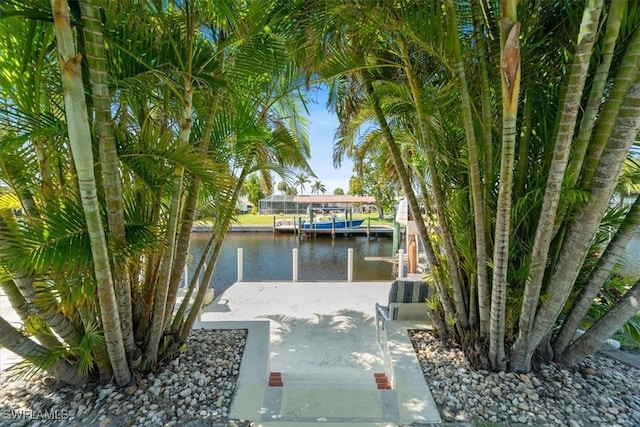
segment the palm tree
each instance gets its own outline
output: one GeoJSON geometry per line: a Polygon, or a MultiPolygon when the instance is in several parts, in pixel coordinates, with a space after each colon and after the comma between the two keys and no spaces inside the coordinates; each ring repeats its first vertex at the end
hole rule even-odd
{"type": "Polygon", "coordinates": [[[300,189],[300,194],[303,194],[305,189],[305,184],[310,183],[310,181],[308,175],[304,173],[300,173],[295,176],[295,186],[299,187],[300,189]]]}
{"type": "Polygon", "coordinates": [[[307,1],[298,11],[295,6],[285,12],[300,36],[299,41],[309,70],[334,82],[334,107],[342,122],[334,153],[358,158],[370,151],[367,134],[359,146],[354,136],[363,123],[377,122],[380,140],[388,146],[384,154],[391,163],[414,212],[418,212],[414,189],[421,188],[444,246],[430,251],[429,235],[419,222],[440,300],[438,311],[466,337],[487,334],[487,310],[490,314],[488,351],[493,368],[529,371],[531,354],[560,318],[560,311],[570,295],[581,266],[605,212],[612,186],[631,144],[637,117],[633,85],[637,68],[636,27],[640,16],[636,5],[592,0],[583,5],[555,4],[547,9],[531,3],[521,6],[521,16],[516,16],[517,2],[503,1],[498,20],[489,1],[473,1],[471,12],[448,1],[446,16],[440,5],[403,3],[403,8],[349,5],[348,18],[343,12],[346,5],[339,1],[323,7],[307,1]],[[518,337],[509,362],[506,358],[505,341],[518,337]],[[502,111],[502,123],[491,123],[492,111],[502,111]],[[527,76],[523,98],[520,94],[520,76],[527,76]],[[578,134],[574,136],[580,111],[584,111],[578,134]],[[464,325],[464,315],[482,320],[464,325]],[[588,224],[588,233],[580,237],[578,232],[584,224],[588,224]],[[568,31],[556,32],[560,20],[568,31]],[[604,89],[603,81],[613,83],[610,91],[604,89]],[[492,302],[486,301],[488,288],[492,289],[492,302]],[[482,142],[474,133],[482,129],[482,142]],[[492,154],[499,147],[500,160],[492,154]],[[498,128],[501,141],[492,134],[498,128]],[[582,21],[571,18],[582,15],[582,21]]]}
{"type": "Polygon", "coordinates": [[[280,181],[277,186],[278,191],[282,192],[280,193],[283,194],[287,194],[289,187],[286,182],[282,181],[280,181]]]}
{"type": "MultiPolygon", "coordinates": [[[[573,90],[566,95],[561,108],[560,127],[556,135],[556,140],[554,146],[554,153],[546,186],[545,195],[541,209],[533,248],[531,252],[532,268],[530,278],[526,283],[520,318],[520,332],[519,339],[516,343],[514,349],[518,349],[525,342],[535,347],[526,350],[526,354],[532,354],[539,343],[537,340],[529,341],[529,334],[533,324],[533,317],[542,286],[544,271],[547,265],[547,258],[553,235],[557,210],[561,193],[560,189],[562,185],[569,158],[569,154],[583,90],[587,75],[587,70],[595,40],[595,35],[603,3],[600,1],[585,9],[583,16],[583,23],[575,57],[568,79],[568,84],[573,90]]],[[[528,362],[516,361],[514,364],[518,370],[528,370],[528,362]]],[[[516,351],[516,357],[522,357],[522,351],[516,351]]]]}
{"type": "Polygon", "coordinates": [[[54,23],[61,77],[63,87],[70,145],[76,171],[85,219],[91,244],[91,249],[105,340],[116,381],[120,386],[130,382],[132,377],[127,361],[120,321],[120,316],[114,290],[114,284],[110,266],[108,249],[97,197],[97,188],[92,150],[92,139],[87,114],[81,68],[80,57],[75,50],[68,5],[65,0],[52,1],[52,11],[55,17],[54,23]]]}
{"type": "MultiPolygon", "coordinates": [[[[39,341],[49,351],[37,350],[37,359],[28,336],[16,347],[10,331],[0,337],[0,342],[70,383],[85,380],[87,369],[97,368],[103,380],[115,375],[118,384],[125,384],[140,360],[140,352],[125,343],[136,335],[142,344],[143,370],[151,370],[160,356],[171,357],[189,335],[209,281],[198,291],[194,300],[186,297],[172,323],[177,287],[187,256],[192,221],[203,200],[216,208],[215,250],[205,254],[213,265],[233,216],[238,191],[249,174],[272,170],[289,180],[289,167],[305,171],[309,151],[304,122],[300,117],[297,74],[275,33],[263,34],[267,17],[259,5],[230,5],[217,2],[209,8],[190,2],[133,15],[123,7],[104,7],[105,20],[100,19],[94,2],[83,2],[80,13],[89,42],[70,39],[69,21],[57,21],[60,58],[68,64],[59,78],[54,55],[42,54],[52,45],[51,9],[34,7],[26,14],[22,2],[6,2],[2,12],[0,44],[26,60],[41,61],[24,74],[2,73],[0,117],[3,133],[0,179],[10,186],[0,194],[0,264],[12,279],[4,285],[26,322],[43,325],[41,329],[28,330],[40,339],[52,328],[57,335],[39,341]],[[80,81],[80,57],[86,57],[91,81],[89,106],[82,105],[89,82],[80,81]],[[77,361],[72,375],[55,363],[54,358],[77,361]],[[205,37],[196,17],[219,27],[205,37]],[[101,158],[94,172],[93,143],[100,147],[101,158]],[[66,123],[62,118],[63,79],[68,111],[66,123]],[[56,174],[48,166],[52,163],[72,172],[56,174]],[[97,117],[95,140],[89,131],[92,117],[97,117]],[[34,283],[47,283],[36,300],[34,283]],[[37,19],[31,28],[27,21],[14,18],[22,15],[37,19]],[[248,21],[236,26],[234,11],[248,21]],[[101,212],[106,212],[109,234],[101,222],[101,212]],[[14,207],[23,207],[25,214],[16,217],[14,207]],[[119,90],[110,92],[107,85],[116,82],[119,90]],[[38,316],[41,322],[30,322],[29,316],[38,316]],[[75,42],[83,54],[75,55],[75,42]],[[68,125],[69,135],[59,131],[68,125]],[[234,61],[220,61],[233,55],[234,61]],[[262,66],[253,66],[257,57],[262,66]]],[[[66,3],[54,3],[62,18],[69,17],[66,3]]]]}
{"type": "Polygon", "coordinates": [[[317,180],[312,184],[311,189],[312,194],[316,194],[316,195],[320,193],[325,194],[326,192],[326,187],[321,181],[317,180]]]}

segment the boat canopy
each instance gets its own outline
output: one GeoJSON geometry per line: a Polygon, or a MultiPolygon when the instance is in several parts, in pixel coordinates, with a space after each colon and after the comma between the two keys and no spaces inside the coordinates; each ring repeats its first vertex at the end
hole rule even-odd
{"type": "Polygon", "coordinates": [[[310,214],[312,212],[348,212],[352,211],[352,208],[348,207],[329,206],[321,207],[316,207],[308,206],[307,209],[307,214],[310,214]]]}

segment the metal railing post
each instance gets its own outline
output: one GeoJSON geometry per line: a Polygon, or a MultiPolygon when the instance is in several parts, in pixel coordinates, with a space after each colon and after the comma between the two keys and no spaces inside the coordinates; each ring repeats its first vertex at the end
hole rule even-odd
{"type": "Polygon", "coordinates": [[[348,261],[347,282],[352,282],[353,280],[353,248],[348,248],[348,261]]]}

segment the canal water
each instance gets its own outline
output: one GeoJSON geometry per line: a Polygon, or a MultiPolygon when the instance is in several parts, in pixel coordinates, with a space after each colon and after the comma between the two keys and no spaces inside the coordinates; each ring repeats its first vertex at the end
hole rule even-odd
{"type": "MultiPolygon", "coordinates": [[[[291,281],[293,276],[293,248],[298,248],[299,281],[346,281],[348,249],[353,248],[354,256],[353,281],[392,280],[395,275],[392,263],[376,261],[365,261],[364,257],[392,257],[392,238],[367,239],[365,236],[337,237],[333,239],[327,236],[310,237],[300,240],[292,234],[253,233],[237,232],[228,235],[217,263],[211,285],[218,295],[237,280],[237,248],[243,248],[243,265],[244,281],[291,281]]],[[[192,233],[191,251],[194,260],[199,259],[211,233],[192,233]]]]}
{"type": "MultiPolygon", "coordinates": [[[[243,269],[245,281],[292,281],[292,248],[298,248],[299,270],[299,281],[347,281],[347,255],[349,247],[354,249],[354,281],[392,280],[396,275],[392,263],[376,261],[365,261],[364,257],[392,257],[392,238],[382,238],[370,241],[365,236],[339,237],[335,239],[325,236],[300,240],[291,234],[253,233],[243,233],[229,233],[215,270],[211,285],[218,295],[237,281],[237,248],[243,248],[243,269]]],[[[631,241],[622,264],[622,272],[631,276],[640,275],[640,236],[631,241]]],[[[191,251],[194,260],[199,258],[210,236],[210,233],[193,233],[191,251]]]]}

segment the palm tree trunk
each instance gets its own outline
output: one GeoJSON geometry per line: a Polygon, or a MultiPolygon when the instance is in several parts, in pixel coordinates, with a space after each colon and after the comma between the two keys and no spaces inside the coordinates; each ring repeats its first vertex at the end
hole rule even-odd
{"type": "Polygon", "coordinates": [[[156,365],[160,341],[164,330],[166,308],[170,270],[173,263],[177,225],[179,214],[179,208],[182,189],[182,184],[184,171],[184,167],[177,167],[174,172],[172,193],[172,197],[168,215],[169,219],[165,233],[165,245],[160,266],[157,284],[156,285],[148,337],[144,351],[141,367],[143,372],[148,372],[156,365]]]}
{"type": "Polygon", "coordinates": [[[577,182],[592,135],[593,128],[603,99],[603,94],[607,81],[615,47],[627,1],[623,0],[612,0],[609,9],[607,16],[607,27],[602,45],[601,60],[595,72],[587,105],[581,120],[579,132],[573,145],[570,159],[567,171],[567,176],[569,179],[568,186],[571,187],[577,182]]]}
{"type": "MultiPolygon", "coordinates": [[[[37,309],[27,302],[24,298],[13,280],[6,281],[2,281],[0,285],[4,291],[12,307],[20,317],[23,323],[27,323],[28,322],[32,312],[37,309]]],[[[34,335],[41,345],[50,350],[63,347],[62,345],[53,334],[48,324],[45,321],[41,330],[34,335]]]]}
{"type": "Polygon", "coordinates": [[[469,323],[462,282],[458,268],[459,263],[449,225],[445,216],[443,191],[440,182],[433,150],[428,138],[427,122],[422,105],[422,99],[416,76],[412,66],[406,46],[401,46],[402,56],[409,85],[418,117],[420,133],[428,166],[431,173],[431,180],[435,204],[436,216],[438,220],[443,241],[444,253],[447,260],[447,264],[452,287],[458,322],[461,328],[466,329],[469,327],[469,323]]]}
{"type": "Polygon", "coordinates": [[[172,323],[171,332],[175,333],[181,330],[186,310],[190,303],[191,297],[195,289],[203,267],[205,266],[207,260],[210,256],[211,249],[215,240],[213,237],[209,240],[204,250],[196,268],[193,273],[193,276],[190,282],[187,292],[186,292],[172,323]]]}
{"type": "Polygon", "coordinates": [[[199,315],[211,279],[220,253],[224,242],[224,237],[218,233],[214,233],[210,239],[215,242],[213,249],[207,262],[207,267],[203,275],[203,277],[189,312],[180,331],[180,339],[183,343],[187,339],[199,315]]]}
{"type": "MultiPolygon", "coordinates": [[[[48,309],[41,304],[36,297],[36,289],[33,283],[34,279],[32,276],[20,271],[12,272],[12,279],[14,283],[24,299],[30,306],[36,310],[38,315],[52,328],[61,339],[69,343],[79,343],[81,339],[81,335],[70,320],[58,311],[48,309]]],[[[10,229],[12,225],[9,221],[14,217],[4,218],[0,215],[0,229],[10,229]]],[[[3,250],[13,250],[13,248],[7,247],[4,240],[0,238],[0,248],[3,250]]]]}
{"type": "Polygon", "coordinates": [[[105,340],[117,383],[123,385],[129,383],[132,377],[127,361],[117,304],[114,291],[109,261],[109,257],[97,194],[96,181],[94,173],[92,147],[81,72],[81,58],[76,54],[69,16],[67,0],[51,0],[59,61],[64,94],[65,108],[70,143],[79,183],[81,198],[90,240],[105,340]]]}
{"type": "Polygon", "coordinates": [[[600,258],[587,283],[584,287],[579,297],[573,306],[569,315],[563,323],[560,331],[554,341],[553,346],[555,354],[560,357],[568,347],[575,333],[595,298],[609,276],[613,268],[625,253],[628,244],[636,233],[636,228],[640,215],[640,197],[636,196],[636,200],[629,211],[620,227],[600,258]]]}
{"type": "MultiPolygon", "coordinates": [[[[489,66],[485,50],[485,40],[483,34],[483,28],[480,22],[482,12],[479,0],[471,0],[472,16],[474,28],[474,36],[476,43],[476,55],[479,65],[481,96],[482,138],[484,145],[484,198],[485,208],[490,197],[493,180],[493,146],[492,133],[493,121],[490,96],[489,66]]],[[[485,216],[485,231],[489,230],[488,216],[485,216]]],[[[487,311],[487,318],[489,314],[487,311]]]]}
{"type": "MultiPolygon", "coordinates": [[[[113,375],[113,371],[107,350],[104,342],[91,342],[91,348],[93,359],[98,370],[100,384],[106,384],[112,381],[113,375]]],[[[88,325],[95,321],[97,317],[94,307],[88,308],[82,307],[78,310],[79,316],[84,324],[88,325]]],[[[97,300],[95,306],[99,305],[97,300]]]]}
{"type": "Polygon", "coordinates": [[[514,158],[515,154],[516,130],[516,124],[520,83],[520,64],[519,39],[520,24],[517,19],[514,3],[503,1],[505,16],[500,20],[501,32],[501,48],[503,123],[499,192],[497,205],[493,261],[494,266],[491,305],[489,344],[489,357],[492,369],[502,371],[506,369],[506,359],[504,346],[506,305],[507,273],[509,258],[509,251],[514,158]]]}
{"type": "Polygon", "coordinates": [[[603,151],[607,145],[609,136],[616,125],[616,120],[623,102],[627,94],[627,90],[634,80],[637,72],[637,63],[640,52],[640,31],[637,27],[633,32],[632,38],[626,50],[621,64],[618,68],[613,87],[604,107],[598,117],[597,126],[592,136],[584,162],[582,166],[582,174],[580,180],[581,187],[587,187],[593,178],[603,151]]]}
{"type": "Polygon", "coordinates": [[[525,286],[519,324],[519,335],[514,347],[519,346],[528,347],[528,336],[534,321],[554,230],[559,201],[565,173],[585,82],[596,37],[599,20],[604,0],[592,0],[584,10],[580,32],[578,36],[578,45],[568,80],[567,91],[560,113],[559,125],[554,146],[554,152],[547,180],[544,197],[536,230],[535,238],[531,254],[531,272],[528,276],[525,286]]]}
{"type": "Polygon", "coordinates": [[[640,310],[640,280],[638,280],[612,308],[565,351],[561,358],[562,363],[568,366],[572,366],[576,364],[599,348],[603,342],[616,332],[635,314],[640,310]]]}
{"type": "Polygon", "coordinates": [[[78,385],[87,381],[87,376],[79,373],[74,366],[67,362],[64,358],[60,357],[51,364],[50,363],[52,356],[51,351],[27,338],[2,317],[0,315],[0,345],[21,357],[31,362],[35,365],[45,369],[61,382],[72,385],[78,385]]]}
{"type": "MultiPolygon", "coordinates": [[[[135,333],[135,337],[136,341],[143,341],[148,331],[149,324],[153,305],[153,298],[158,280],[159,266],[159,261],[162,256],[161,250],[160,253],[150,253],[145,256],[144,269],[145,270],[143,282],[146,286],[142,291],[142,302],[141,300],[142,309],[135,333]]],[[[160,215],[161,205],[161,197],[156,197],[153,208],[152,219],[152,223],[158,223],[160,215]]]]}
{"type": "MultiPolygon", "coordinates": [[[[476,267],[480,329],[480,336],[486,336],[489,332],[490,317],[489,290],[487,264],[487,248],[485,223],[485,202],[483,198],[482,178],[479,164],[478,143],[475,134],[472,112],[472,103],[469,93],[466,74],[462,57],[457,28],[458,27],[454,5],[452,0],[448,0],[446,4],[450,14],[452,38],[456,75],[461,97],[461,106],[467,144],[469,167],[469,176],[471,188],[475,234],[476,254],[476,267]]],[[[482,129],[486,132],[486,123],[482,129]]],[[[486,73],[486,69],[481,71],[486,73]]],[[[488,134],[490,138],[490,128],[488,134]]]]}
{"type": "MultiPolygon", "coordinates": [[[[169,279],[169,287],[165,312],[165,319],[169,319],[174,309],[177,293],[181,277],[186,263],[198,198],[200,191],[201,180],[194,176],[191,180],[183,212],[182,224],[177,241],[175,257],[171,271],[171,275],[169,279]]],[[[202,140],[197,150],[204,156],[206,156],[210,141],[216,112],[216,107],[212,100],[207,117],[202,140]]],[[[167,327],[171,326],[167,321],[167,327]]]]}
{"type": "Polygon", "coordinates": [[[561,252],[550,278],[553,288],[538,310],[527,341],[515,342],[512,354],[512,368],[517,371],[528,372],[531,367],[531,358],[534,350],[553,326],[568,297],[578,275],[580,269],[576,267],[582,264],[602,218],[607,209],[621,169],[632,144],[640,130],[640,80],[637,75],[634,83],[630,88],[620,109],[614,130],[604,151],[589,189],[593,198],[581,207],[568,227],[561,252]]]}
{"type": "MultiPolygon", "coordinates": [[[[166,244],[161,262],[152,315],[150,331],[142,362],[142,371],[147,371],[153,368],[157,361],[160,339],[168,323],[167,302],[170,285],[171,268],[173,267],[175,255],[176,234],[180,212],[180,203],[182,196],[182,190],[184,178],[184,167],[177,167],[174,173],[172,194],[165,240],[166,244]]],[[[193,48],[195,25],[195,13],[191,0],[186,3],[187,36],[186,57],[186,64],[184,78],[185,89],[183,102],[182,117],[178,139],[184,144],[189,144],[192,126],[193,97],[194,91],[192,74],[193,48]]]]}
{"type": "Polygon", "coordinates": [[[401,182],[404,191],[407,198],[408,205],[415,220],[417,228],[423,243],[428,263],[433,271],[436,284],[436,288],[445,314],[445,318],[457,319],[457,314],[452,304],[442,280],[442,275],[438,273],[442,268],[435,254],[432,243],[422,217],[420,209],[408,175],[405,168],[400,150],[396,143],[379,103],[370,79],[365,76],[362,77],[366,92],[371,99],[371,103],[377,118],[379,124],[383,132],[385,141],[391,154],[393,163],[401,182]]]}
{"type": "MultiPolygon", "coordinates": [[[[206,269],[190,310],[180,332],[180,340],[185,342],[197,319],[203,303],[210,282],[220,253],[224,242],[225,236],[230,224],[231,216],[220,216],[214,225],[214,231],[212,237],[215,244],[208,260],[206,269]]],[[[249,166],[253,157],[251,155],[246,161],[237,181],[232,193],[228,197],[229,203],[229,207],[235,206],[241,191],[244,182],[250,170],[249,166]]],[[[208,245],[210,248],[211,241],[208,245]]]]}
{"type": "MultiPolygon", "coordinates": [[[[115,254],[121,253],[126,245],[126,240],[124,212],[118,157],[113,129],[114,125],[111,115],[111,102],[108,85],[108,72],[105,56],[101,17],[98,2],[94,0],[85,0],[80,2],[85,39],[87,59],[91,81],[91,88],[101,162],[102,177],[106,201],[110,243],[115,254]]],[[[134,340],[130,281],[126,266],[118,266],[114,271],[114,282],[119,314],[125,349],[130,360],[138,357],[139,351],[134,340]]]]}
{"type": "Polygon", "coordinates": [[[525,90],[524,109],[523,111],[519,145],[518,150],[517,165],[516,163],[514,188],[515,198],[517,199],[524,196],[525,192],[527,179],[529,176],[529,146],[531,138],[533,111],[533,103],[530,96],[531,89],[528,86],[525,90]]]}

